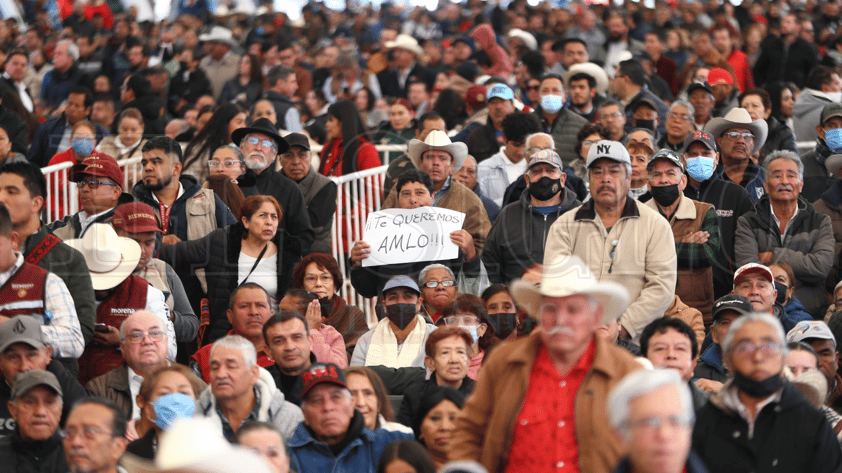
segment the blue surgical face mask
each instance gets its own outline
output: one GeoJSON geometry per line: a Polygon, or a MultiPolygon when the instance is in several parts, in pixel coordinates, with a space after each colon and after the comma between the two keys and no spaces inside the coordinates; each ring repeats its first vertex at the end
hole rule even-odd
{"type": "Polygon", "coordinates": [[[266,31],[265,30],[263,26],[257,26],[255,29],[255,33],[260,36],[264,35],[266,31]]]}
{"type": "Polygon", "coordinates": [[[548,94],[541,97],[541,106],[543,110],[549,113],[553,114],[558,112],[562,108],[563,104],[563,97],[560,95],[552,95],[548,94]]]}
{"type": "Polygon", "coordinates": [[[691,178],[698,182],[703,182],[709,179],[713,174],[715,167],[715,162],[714,158],[700,156],[696,157],[690,157],[686,158],[687,171],[691,178]]]}
{"type": "Polygon", "coordinates": [[[182,417],[189,418],[193,417],[195,410],[195,400],[192,398],[182,393],[172,393],[160,397],[152,403],[155,413],[155,425],[165,432],[171,424],[178,418],[182,417]]]}
{"type": "Polygon", "coordinates": [[[827,145],[833,152],[838,152],[842,151],[842,128],[837,128],[833,129],[825,130],[825,141],[827,145]]]}
{"type": "Polygon", "coordinates": [[[471,326],[464,325],[460,325],[457,327],[464,329],[470,333],[472,337],[473,341],[474,346],[477,342],[479,338],[478,331],[478,326],[471,325],[471,326]]]}
{"type": "Polygon", "coordinates": [[[77,154],[83,157],[86,157],[90,155],[94,148],[94,140],[86,139],[74,139],[72,143],[72,147],[77,154]]]}

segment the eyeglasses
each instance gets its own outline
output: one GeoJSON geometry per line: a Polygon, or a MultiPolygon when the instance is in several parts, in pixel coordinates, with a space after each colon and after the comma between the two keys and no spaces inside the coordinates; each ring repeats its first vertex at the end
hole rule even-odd
{"type": "Polygon", "coordinates": [[[690,116],[685,114],[684,115],[680,115],[675,113],[669,113],[667,114],[667,118],[672,119],[679,119],[686,122],[693,120],[694,119],[690,116]]]}
{"type": "Polygon", "coordinates": [[[440,285],[444,287],[450,287],[454,286],[455,282],[454,280],[445,280],[443,281],[429,281],[423,284],[423,287],[430,288],[435,288],[439,286],[440,285]]]}
{"type": "Polygon", "coordinates": [[[734,354],[741,355],[753,354],[758,351],[764,355],[768,355],[782,353],[783,345],[777,342],[769,341],[760,344],[756,344],[753,342],[747,341],[737,344],[733,349],[734,354]]]}
{"type": "Polygon", "coordinates": [[[93,426],[85,426],[80,428],[69,428],[65,429],[60,432],[61,437],[69,440],[80,435],[86,440],[93,440],[98,435],[106,435],[112,437],[114,436],[113,432],[93,426]]]}
{"type": "Polygon", "coordinates": [[[722,134],[730,139],[730,140],[735,141],[741,138],[745,141],[753,141],[755,136],[751,133],[728,132],[722,134]]]}
{"type": "Polygon", "coordinates": [[[601,115],[601,118],[606,119],[610,118],[615,119],[619,118],[619,117],[623,116],[623,114],[619,112],[615,112],[613,113],[601,115]]]}
{"type": "Polygon", "coordinates": [[[539,90],[540,89],[540,85],[529,85],[525,88],[529,91],[539,90]]]}
{"type": "Polygon", "coordinates": [[[623,428],[635,430],[643,430],[649,432],[655,431],[663,425],[668,427],[673,430],[677,430],[681,428],[686,428],[692,426],[693,422],[688,416],[680,415],[672,415],[664,417],[646,417],[632,421],[627,421],[622,424],[623,428]]]}
{"type": "Polygon", "coordinates": [[[275,148],[275,142],[271,140],[262,140],[256,137],[248,137],[246,139],[247,143],[254,145],[260,145],[266,148],[275,148]]]}
{"type": "Polygon", "coordinates": [[[328,274],[322,274],[324,275],[317,276],[313,275],[305,276],[304,278],[304,282],[312,284],[319,280],[324,283],[329,283],[333,281],[332,275],[328,274]]]}
{"type": "Polygon", "coordinates": [[[218,166],[222,165],[227,168],[242,165],[242,162],[238,160],[227,160],[221,161],[216,159],[208,161],[208,166],[211,168],[220,167],[218,166]]]}
{"type": "Polygon", "coordinates": [[[479,325],[479,319],[477,316],[469,315],[463,315],[461,316],[449,316],[444,318],[444,323],[447,325],[479,325]]]}
{"type": "Polygon", "coordinates": [[[145,336],[152,342],[158,342],[162,340],[165,332],[158,330],[154,330],[147,333],[139,332],[133,332],[126,335],[126,340],[133,344],[137,344],[141,343],[145,336]]]}
{"type": "Polygon", "coordinates": [[[82,190],[86,186],[92,190],[96,190],[100,185],[113,186],[117,187],[119,185],[111,182],[95,180],[85,180],[77,182],[77,187],[82,190]]]}

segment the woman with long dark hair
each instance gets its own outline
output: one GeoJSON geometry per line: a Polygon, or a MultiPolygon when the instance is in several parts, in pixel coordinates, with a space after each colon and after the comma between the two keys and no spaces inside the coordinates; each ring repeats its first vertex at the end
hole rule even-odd
{"type": "Polygon", "coordinates": [[[263,88],[263,74],[260,60],[254,54],[246,54],[241,57],[238,67],[238,72],[236,76],[225,83],[221,92],[219,99],[219,103],[235,102],[245,107],[250,107],[261,95],[263,88]]]}
{"type": "Polygon", "coordinates": [[[199,130],[190,142],[184,152],[183,168],[182,173],[190,174],[197,178],[200,182],[204,182],[209,173],[208,162],[213,152],[220,147],[232,142],[231,133],[238,128],[245,127],[246,111],[238,105],[233,103],[227,103],[219,106],[204,127],[199,130]]]}
{"type": "Polygon", "coordinates": [[[319,172],[327,176],[341,176],[383,165],[375,148],[365,137],[366,133],[360,116],[353,102],[346,100],[342,100],[331,105],[328,109],[328,120],[326,126],[328,142],[322,151],[319,172]]]}

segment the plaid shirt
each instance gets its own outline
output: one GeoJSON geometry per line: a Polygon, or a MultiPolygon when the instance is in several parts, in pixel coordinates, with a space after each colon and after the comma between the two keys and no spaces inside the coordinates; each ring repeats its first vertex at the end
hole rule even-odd
{"type": "MultiPolygon", "coordinates": [[[[79,321],[76,314],[74,302],[64,282],[52,272],[47,275],[44,291],[45,295],[45,310],[47,314],[38,316],[41,321],[44,342],[52,347],[53,357],[78,359],[84,351],[84,341],[79,321]]],[[[0,274],[0,288],[23,266],[24,258],[21,253],[16,252],[16,261],[10,269],[0,274]]]]}

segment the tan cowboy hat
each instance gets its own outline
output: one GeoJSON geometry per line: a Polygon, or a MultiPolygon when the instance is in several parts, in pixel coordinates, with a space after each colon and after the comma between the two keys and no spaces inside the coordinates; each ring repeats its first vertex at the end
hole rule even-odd
{"type": "Polygon", "coordinates": [[[409,51],[420,57],[424,54],[423,50],[416,39],[409,35],[405,34],[398,34],[394,41],[388,41],[385,43],[385,47],[390,50],[396,48],[404,49],[409,51]]]}
{"type": "Polygon", "coordinates": [[[733,128],[746,128],[752,131],[755,137],[753,153],[759,151],[764,145],[768,135],[768,125],[764,119],[760,119],[752,121],[748,112],[743,108],[733,108],[723,117],[712,118],[704,127],[704,131],[710,133],[714,138],[718,138],[727,130],[733,128]]]}
{"type": "Polygon", "coordinates": [[[428,135],[424,141],[413,139],[409,142],[407,153],[414,165],[418,168],[420,168],[421,155],[425,152],[432,149],[439,149],[450,153],[453,158],[455,171],[461,169],[466,159],[468,152],[466,144],[459,142],[452,142],[445,132],[440,130],[433,130],[428,135]]]}
{"type": "Polygon", "coordinates": [[[515,302],[522,305],[530,316],[540,321],[540,308],[542,296],[555,297],[565,297],[575,295],[585,295],[595,298],[603,310],[602,324],[619,319],[631,301],[627,289],[619,283],[608,281],[599,281],[583,261],[577,255],[561,257],[548,265],[544,265],[543,275],[540,287],[521,279],[516,280],[512,285],[512,294],[515,302]]]}
{"type": "Polygon", "coordinates": [[[608,87],[609,79],[604,69],[596,64],[591,62],[573,64],[563,77],[565,86],[569,91],[569,81],[572,76],[578,73],[583,73],[589,75],[595,79],[597,93],[604,94],[608,87]]]}
{"type": "Polygon", "coordinates": [[[141,249],[137,242],[129,238],[119,237],[111,225],[102,223],[93,223],[87,230],[81,238],[64,241],[66,244],[79,251],[85,258],[90,274],[94,290],[106,290],[116,287],[121,283],[134,271],[141,257],[141,249]]]}
{"type": "Polygon", "coordinates": [[[224,27],[218,26],[213,26],[209,32],[199,36],[199,40],[203,42],[217,42],[226,44],[233,47],[237,44],[234,40],[232,31],[224,27]]]}

